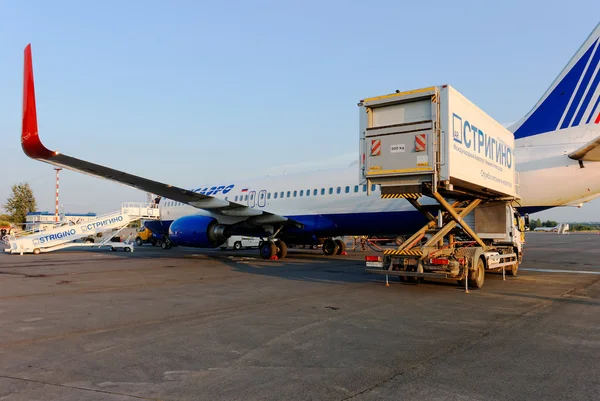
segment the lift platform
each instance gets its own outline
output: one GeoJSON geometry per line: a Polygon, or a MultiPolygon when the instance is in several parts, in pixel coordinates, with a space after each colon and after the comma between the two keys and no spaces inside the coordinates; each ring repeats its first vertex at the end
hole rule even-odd
{"type": "Polygon", "coordinates": [[[142,219],[160,219],[159,209],[154,204],[136,203],[123,203],[120,210],[98,217],[93,220],[79,224],[71,222],[57,225],[52,228],[42,231],[30,230],[7,236],[5,241],[8,246],[5,253],[18,254],[30,253],[37,254],[44,253],[66,248],[83,247],[92,248],[109,247],[114,251],[122,249],[131,253],[134,249],[133,243],[125,242],[111,242],[112,238],[124,230],[130,223],[142,219]],[[95,238],[98,234],[111,232],[99,243],[85,241],[90,237],[95,238]]]}

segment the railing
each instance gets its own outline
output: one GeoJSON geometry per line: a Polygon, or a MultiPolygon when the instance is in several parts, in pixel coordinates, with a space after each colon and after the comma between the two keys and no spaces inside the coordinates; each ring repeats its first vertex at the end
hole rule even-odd
{"type": "MultiPolygon", "coordinates": [[[[71,221],[66,221],[68,222],[64,222],[52,223],[52,226],[50,228],[38,229],[33,229],[20,231],[13,234],[11,235],[15,237],[15,238],[19,238],[27,236],[34,234],[50,231],[56,228],[66,226],[72,226],[76,224],[71,221]]],[[[50,223],[46,224],[50,226],[50,223]]]]}
{"type": "Polygon", "coordinates": [[[121,213],[136,217],[140,217],[144,216],[160,218],[159,213],[158,205],[153,203],[146,203],[128,202],[122,204],[121,213]]]}
{"type": "MultiPolygon", "coordinates": [[[[131,217],[152,217],[159,218],[159,212],[158,205],[153,203],[124,202],[120,210],[97,216],[90,220],[86,221],[86,223],[105,219],[125,214],[131,217]]],[[[31,229],[13,233],[2,238],[0,240],[8,244],[10,241],[36,234],[48,232],[60,227],[67,226],[75,226],[79,224],[71,221],[53,223],[52,226],[44,229],[31,229]]]]}

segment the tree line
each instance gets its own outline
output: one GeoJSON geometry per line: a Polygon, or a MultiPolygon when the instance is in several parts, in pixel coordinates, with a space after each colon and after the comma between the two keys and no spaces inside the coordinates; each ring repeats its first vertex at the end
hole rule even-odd
{"type": "MultiPolygon", "coordinates": [[[[569,231],[583,231],[600,230],[600,223],[569,223],[569,231]]],[[[542,221],[539,218],[534,220],[530,220],[530,229],[533,230],[539,227],[556,227],[559,223],[555,221],[551,220],[542,221]]]]}

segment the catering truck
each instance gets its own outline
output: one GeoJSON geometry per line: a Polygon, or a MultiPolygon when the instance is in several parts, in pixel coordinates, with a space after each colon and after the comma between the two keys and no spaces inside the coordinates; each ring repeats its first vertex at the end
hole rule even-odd
{"type": "Polygon", "coordinates": [[[443,85],[364,99],[359,102],[360,118],[360,179],[370,189],[372,184],[381,185],[381,198],[403,198],[426,217],[427,223],[398,247],[366,256],[367,272],[389,276],[399,276],[402,281],[417,282],[425,278],[452,279],[469,287],[482,288],[486,271],[501,271],[516,275],[522,257],[526,219],[522,218],[513,205],[519,198],[518,174],[515,169],[514,135],[449,85],[443,85]]]}

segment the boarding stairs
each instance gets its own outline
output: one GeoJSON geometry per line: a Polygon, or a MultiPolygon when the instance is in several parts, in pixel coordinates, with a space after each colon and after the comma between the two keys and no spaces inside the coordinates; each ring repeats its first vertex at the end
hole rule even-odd
{"type": "Polygon", "coordinates": [[[48,252],[71,247],[109,247],[113,250],[122,249],[130,252],[134,250],[133,243],[127,242],[111,242],[112,238],[116,236],[131,223],[140,219],[155,220],[160,218],[159,210],[156,204],[127,202],[122,204],[121,209],[111,213],[100,216],[93,220],[82,223],[60,223],[49,229],[43,231],[35,230],[24,231],[13,235],[7,235],[4,241],[8,246],[5,253],[18,254],[31,253],[36,254],[48,252]],[[99,243],[85,241],[90,237],[95,238],[101,233],[111,232],[99,243]]]}

